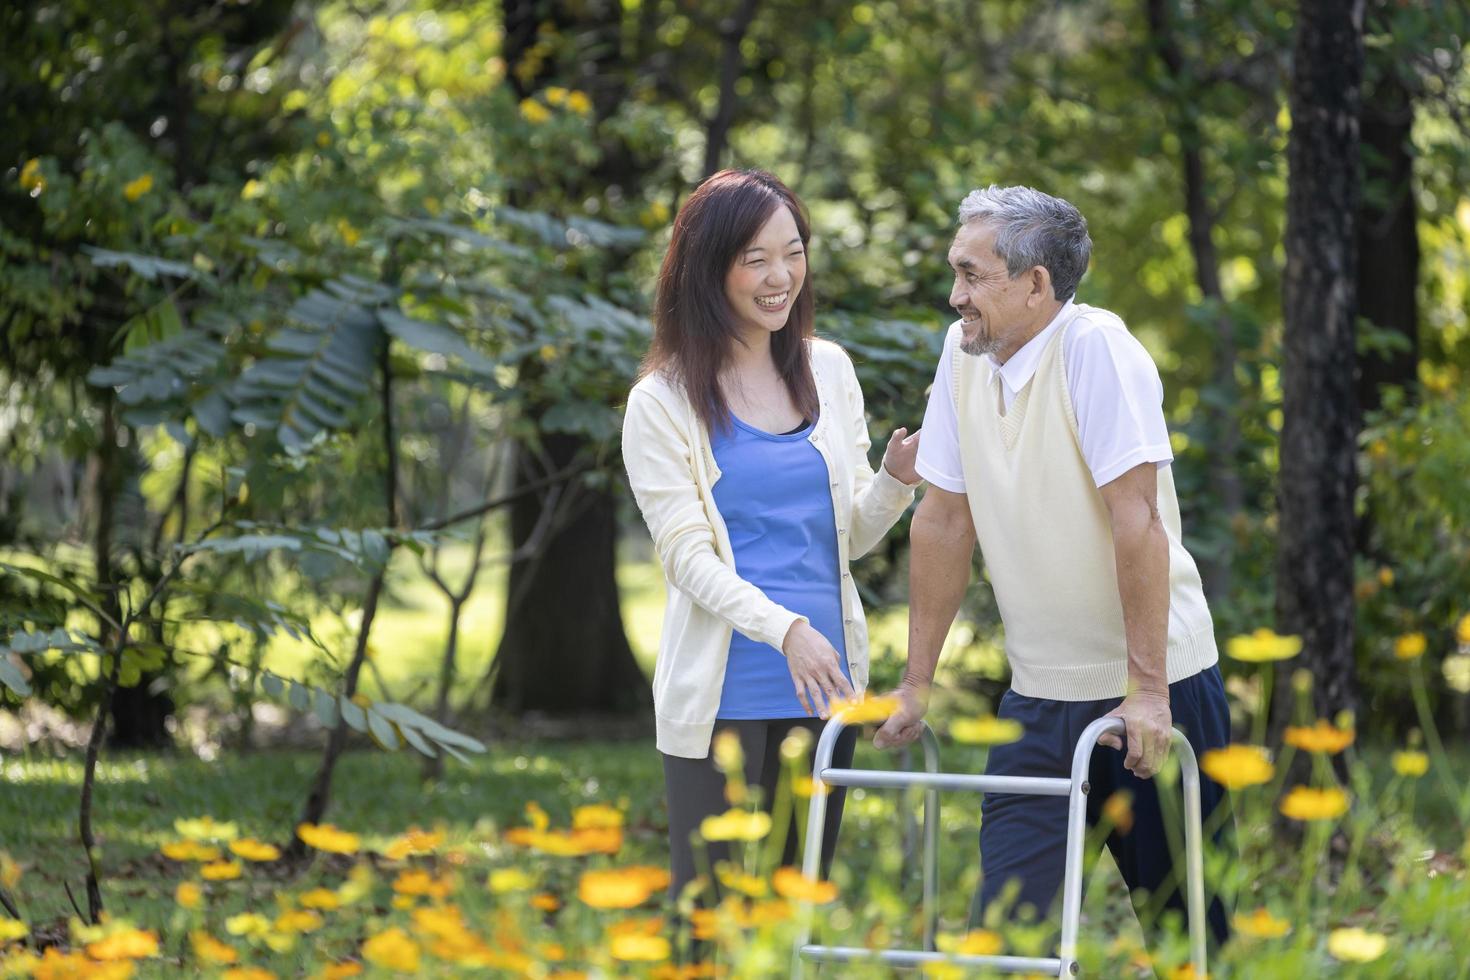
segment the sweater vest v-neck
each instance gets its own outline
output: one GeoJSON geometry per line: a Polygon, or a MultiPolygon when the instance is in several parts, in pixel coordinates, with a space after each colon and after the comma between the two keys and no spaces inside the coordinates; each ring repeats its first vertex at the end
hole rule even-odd
{"type": "MultiPolygon", "coordinates": [[[[1109,512],[1082,454],[1075,413],[1068,390],[1062,346],[1070,323],[1051,337],[1031,378],[1004,413],[987,359],[952,350],[962,463],[966,492],[986,570],[1001,614],[1013,689],[1021,695],[1067,701],[1094,700],[1124,696],[1128,684],[1127,649],[1109,512]]],[[[1171,684],[1207,668],[1218,660],[1212,624],[1196,564],[1182,544],[1180,514],[1170,466],[1158,469],[1157,507],[1168,539],[1170,604],[1166,677],[1171,684]]],[[[958,344],[958,328],[947,342],[958,344]]]]}

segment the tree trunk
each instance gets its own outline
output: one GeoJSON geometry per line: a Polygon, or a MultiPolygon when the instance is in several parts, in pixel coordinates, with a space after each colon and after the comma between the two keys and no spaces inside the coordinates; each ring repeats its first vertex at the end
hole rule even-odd
{"type": "MultiPolygon", "coordinates": [[[[650,688],[633,656],[624,631],[615,576],[615,501],[606,490],[580,486],[566,490],[566,519],[549,528],[542,546],[511,564],[505,630],[495,658],[492,702],[513,715],[529,712],[563,715],[591,712],[634,713],[651,706],[650,688]]],[[[543,502],[539,495],[525,494],[511,505],[512,546],[519,550],[536,532],[543,502]]],[[[554,470],[573,463],[580,443],[572,437],[551,434],[544,442],[554,470]]],[[[518,486],[536,478],[541,470],[529,452],[518,447],[515,473],[518,486]]]]}
{"type": "Polygon", "coordinates": [[[1360,192],[1358,167],[1360,88],[1363,70],[1362,3],[1303,0],[1300,6],[1290,93],[1289,177],[1284,274],[1283,427],[1280,450],[1279,529],[1277,567],[1277,611],[1280,630],[1303,637],[1302,657],[1283,665],[1274,727],[1284,724],[1293,693],[1286,676],[1299,667],[1312,671],[1315,708],[1322,717],[1355,707],[1357,698],[1353,644],[1354,612],[1353,587],[1355,460],[1359,417],[1354,379],[1357,254],[1355,224],[1360,192]]]}
{"type": "Polygon", "coordinates": [[[1386,385],[1400,386],[1412,399],[1417,379],[1418,343],[1417,289],[1420,257],[1412,183],[1414,161],[1411,134],[1414,113],[1412,100],[1393,65],[1385,64],[1375,86],[1367,95],[1361,114],[1363,174],[1365,182],[1358,216],[1357,239],[1359,256],[1371,256],[1371,260],[1358,263],[1357,284],[1359,315],[1403,341],[1394,351],[1366,350],[1358,355],[1358,400],[1363,413],[1382,405],[1381,388],[1386,385]]]}

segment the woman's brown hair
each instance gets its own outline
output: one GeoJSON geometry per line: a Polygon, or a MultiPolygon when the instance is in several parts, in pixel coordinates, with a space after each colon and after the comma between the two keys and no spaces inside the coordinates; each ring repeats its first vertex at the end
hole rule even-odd
{"type": "MultiPolygon", "coordinates": [[[[653,312],[653,338],[640,375],[662,373],[682,385],[707,432],[727,429],[729,409],[719,385],[719,376],[729,361],[732,345],[740,342],[737,319],[727,300],[725,282],[732,263],[775,211],[784,205],[793,214],[804,248],[810,240],[809,223],[802,203],[778,178],[761,170],[724,170],[705,179],[680,209],[673,225],[672,238],[659,274],[653,312]]],[[[809,421],[818,417],[818,398],[811,370],[807,340],[813,335],[814,304],[809,274],[794,301],[786,325],[771,337],[772,358],[796,406],[809,421]]]]}

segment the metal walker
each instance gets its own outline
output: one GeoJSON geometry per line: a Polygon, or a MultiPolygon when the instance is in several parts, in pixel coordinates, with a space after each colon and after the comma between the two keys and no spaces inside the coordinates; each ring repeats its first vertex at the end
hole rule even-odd
{"type": "MultiPolygon", "coordinates": [[[[848,725],[837,715],[826,724],[815,750],[812,793],[802,872],[810,879],[819,877],[828,787],[903,788],[918,786],[925,789],[922,881],[923,949],[874,949],[811,944],[812,905],[801,906],[792,961],[791,977],[801,978],[805,961],[834,961],[875,960],[897,966],[917,966],[934,961],[969,967],[987,967],[1004,972],[1030,972],[1056,976],[1078,976],[1081,969],[1076,957],[1080,922],[1089,763],[1098,738],[1108,732],[1124,733],[1124,723],[1120,718],[1098,718],[1084,730],[1074,750],[1070,778],[1026,777],[948,773],[938,771],[938,741],[926,722],[921,736],[926,771],[840,769],[830,767],[838,735],[848,725]],[[1048,958],[948,954],[937,951],[935,943],[939,790],[1066,796],[1069,802],[1059,957],[1048,958]]],[[[1195,752],[1177,727],[1172,734],[1183,780],[1188,920],[1192,966],[1196,976],[1206,976],[1206,955],[1200,779],[1195,752]]]]}

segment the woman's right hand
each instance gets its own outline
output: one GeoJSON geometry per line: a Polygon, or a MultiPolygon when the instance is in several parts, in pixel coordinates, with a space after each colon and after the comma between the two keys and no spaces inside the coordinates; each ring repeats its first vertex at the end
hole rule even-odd
{"type": "Polygon", "coordinates": [[[805,620],[798,619],[789,629],[783,642],[782,651],[787,659],[798,699],[809,715],[815,714],[825,720],[831,715],[831,702],[839,698],[851,700],[854,696],[853,688],[842,672],[839,654],[828,640],[805,620]]]}

